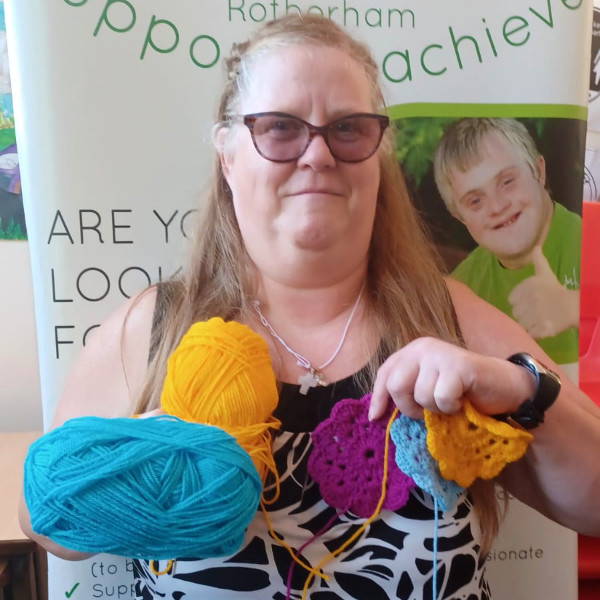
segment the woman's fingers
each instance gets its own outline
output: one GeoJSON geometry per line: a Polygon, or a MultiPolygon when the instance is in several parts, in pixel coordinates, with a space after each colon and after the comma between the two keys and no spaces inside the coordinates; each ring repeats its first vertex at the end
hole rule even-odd
{"type": "Polygon", "coordinates": [[[372,394],[370,415],[371,419],[381,418],[390,400],[396,405],[402,414],[412,418],[422,418],[424,409],[434,412],[454,413],[461,409],[466,390],[463,378],[468,366],[464,361],[469,358],[460,354],[466,354],[462,349],[442,341],[431,338],[421,338],[412,342],[389,357],[379,369],[372,394]]]}

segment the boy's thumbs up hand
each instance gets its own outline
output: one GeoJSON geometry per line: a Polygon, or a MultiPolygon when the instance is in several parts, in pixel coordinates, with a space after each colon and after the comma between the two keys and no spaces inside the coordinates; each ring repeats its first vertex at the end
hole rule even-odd
{"type": "Polygon", "coordinates": [[[547,278],[548,281],[553,280],[559,285],[560,285],[542,250],[541,245],[535,245],[531,253],[532,264],[533,264],[536,276],[547,278]]]}
{"type": "Polygon", "coordinates": [[[557,334],[571,326],[578,326],[579,312],[579,294],[577,290],[570,290],[564,287],[557,279],[539,245],[533,248],[531,257],[535,273],[532,277],[526,279],[515,287],[509,296],[509,301],[512,306],[514,319],[518,322],[536,339],[553,336],[557,334]]]}

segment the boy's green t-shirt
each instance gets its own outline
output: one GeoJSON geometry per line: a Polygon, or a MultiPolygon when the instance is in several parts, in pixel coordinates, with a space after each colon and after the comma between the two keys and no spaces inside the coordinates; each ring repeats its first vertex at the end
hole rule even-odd
{"type": "MultiPolygon", "coordinates": [[[[496,257],[488,250],[478,245],[454,270],[452,276],[467,285],[479,296],[512,318],[512,307],[507,298],[515,286],[527,278],[534,275],[534,268],[531,264],[519,269],[512,270],[502,267],[496,257]]],[[[555,203],[553,215],[548,233],[542,248],[550,266],[562,285],[570,289],[579,289],[580,275],[581,217],[560,204],[555,203]]],[[[572,327],[552,337],[541,338],[536,340],[545,352],[558,364],[575,363],[578,359],[578,328],[572,327]]]]}

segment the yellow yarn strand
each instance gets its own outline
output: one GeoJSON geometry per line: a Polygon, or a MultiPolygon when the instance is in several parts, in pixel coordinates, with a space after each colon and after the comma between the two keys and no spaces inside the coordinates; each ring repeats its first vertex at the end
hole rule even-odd
{"type": "Polygon", "coordinates": [[[154,563],[158,563],[158,561],[154,560],[150,560],[149,563],[149,567],[152,573],[157,576],[161,576],[169,572],[173,566],[174,562],[171,558],[167,561],[167,565],[164,570],[159,571],[154,565],[154,563]]]}
{"type": "Polygon", "coordinates": [[[261,502],[261,507],[267,526],[269,533],[274,540],[285,549],[287,550],[293,560],[299,565],[308,571],[313,577],[318,576],[325,580],[329,580],[329,577],[317,570],[317,567],[313,568],[308,565],[298,558],[293,549],[281,538],[277,535],[273,528],[264,504],[265,503],[261,502]]]}
{"type": "MultiPolygon", "coordinates": [[[[388,462],[390,431],[391,427],[399,411],[395,408],[387,423],[385,434],[384,453],[384,459],[382,479],[381,492],[379,500],[373,513],[360,527],[357,531],[338,548],[334,551],[330,553],[315,566],[311,571],[304,584],[302,595],[302,600],[304,600],[308,589],[317,571],[321,574],[320,569],[330,560],[338,555],[361,535],[369,524],[373,522],[380,512],[386,495],[386,488],[388,472],[388,462]]],[[[323,573],[323,578],[327,578],[323,573]]]]}
{"type": "Polygon", "coordinates": [[[263,490],[261,498],[261,506],[264,510],[264,505],[268,506],[272,504],[279,498],[280,494],[280,480],[273,460],[272,469],[270,467],[269,470],[273,476],[273,485],[268,487],[275,487],[271,498],[268,500],[266,496],[267,490],[263,485],[263,490]]]}

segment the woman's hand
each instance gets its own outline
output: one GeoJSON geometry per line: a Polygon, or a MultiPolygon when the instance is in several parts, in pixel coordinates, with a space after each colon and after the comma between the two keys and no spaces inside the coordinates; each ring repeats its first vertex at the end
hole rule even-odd
{"type": "Polygon", "coordinates": [[[369,415],[372,420],[382,417],[390,398],[403,415],[413,418],[423,418],[423,408],[433,412],[451,414],[459,411],[467,398],[480,413],[491,415],[514,412],[522,403],[533,395],[535,387],[534,377],[523,368],[500,358],[481,355],[432,337],[425,337],[414,340],[388,358],[379,369],[373,389],[369,415]]]}

